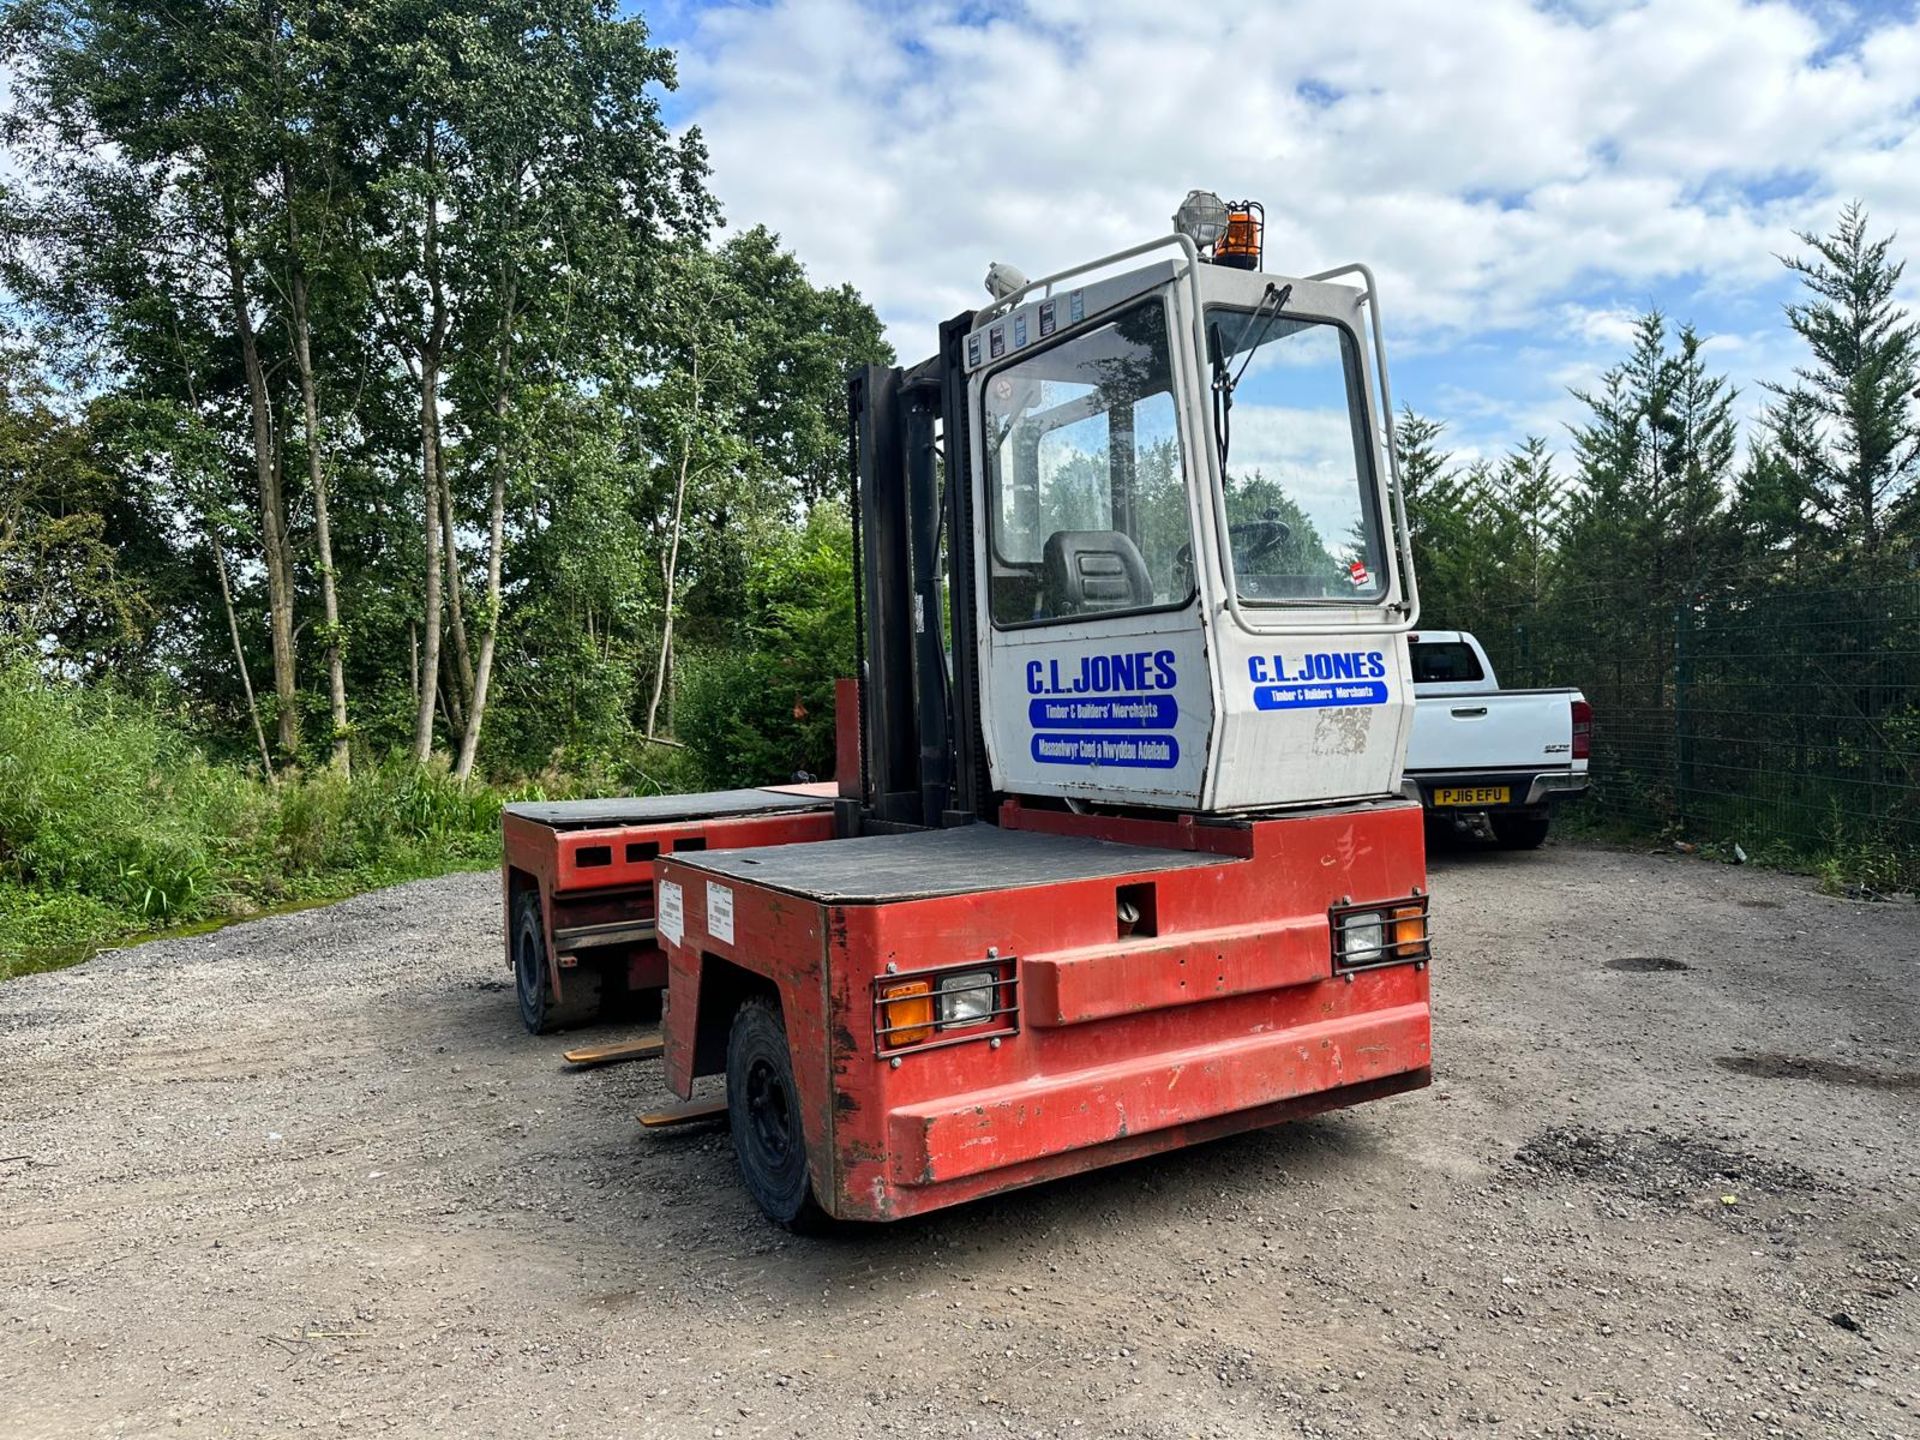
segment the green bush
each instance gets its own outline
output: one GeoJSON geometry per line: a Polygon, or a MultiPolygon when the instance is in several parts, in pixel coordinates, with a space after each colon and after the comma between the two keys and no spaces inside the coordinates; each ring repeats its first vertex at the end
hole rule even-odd
{"type": "Polygon", "coordinates": [[[845,509],[825,504],[815,507],[805,526],[753,555],[747,586],[750,607],[740,645],[690,654],[682,657],[673,714],[674,733],[686,746],[703,780],[714,787],[788,782],[801,772],[824,778],[832,774],[835,751],[834,681],[852,673],[855,660],[851,530],[845,509]]]}
{"type": "Polygon", "coordinates": [[[0,976],[82,957],[91,945],[150,928],[240,915],[274,904],[341,895],[371,886],[497,860],[501,794],[483,785],[457,783],[440,767],[421,768],[401,758],[359,767],[351,783],[332,772],[286,773],[271,785],[237,768],[210,763],[148,707],[113,693],[48,682],[26,660],[0,665],[0,976]]]}

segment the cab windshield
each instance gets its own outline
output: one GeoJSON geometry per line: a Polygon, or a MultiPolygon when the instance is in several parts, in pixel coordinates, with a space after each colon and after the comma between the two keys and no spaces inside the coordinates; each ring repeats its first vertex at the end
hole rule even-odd
{"type": "Polygon", "coordinates": [[[1288,316],[1275,308],[1257,311],[1209,307],[1207,336],[1217,387],[1224,375],[1230,386],[1218,437],[1226,454],[1225,497],[1236,589],[1242,604],[1279,604],[1301,601],[1376,602],[1385,592],[1386,578],[1358,351],[1348,331],[1336,324],[1288,316]]]}
{"type": "Polygon", "coordinates": [[[986,378],[984,414],[992,543],[989,595],[993,620],[1003,627],[1171,607],[1186,603],[1194,588],[1185,464],[1173,393],[1166,305],[1158,298],[1139,301],[1100,323],[1007,365],[986,378]]]}

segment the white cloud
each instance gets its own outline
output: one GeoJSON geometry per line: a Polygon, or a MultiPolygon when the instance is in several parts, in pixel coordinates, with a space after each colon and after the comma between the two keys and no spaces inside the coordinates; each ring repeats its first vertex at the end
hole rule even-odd
{"type": "Polygon", "coordinates": [[[822,279],[850,280],[877,304],[904,359],[927,352],[937,320],[982,302],[979,279],[990,259],[1006,259],[1035,275],[1165,232],[1172,207],[1190,185],[1261,197],[1268,207],[1268,269],[1301,273],[1358,256],[1378,270],[1390,333],[1426,355],[1497,331],[1539,334],[1570,365],[1619,348],[1634,307],[1675,285],[1705,296],[1772,294],[1794,229],[1826,228],[1843,199],[1864,198],[1878,230],[1899,229],[1920,245],[1920,19],[1865,19],[1856,47],[1841,49],[1811,14],[1779,1],[1679,0],[1538,7],[1512,0],[1439,8],[1420,0],[1354,0],[1347,5],[1169,6],[1154,0],[1039,0],[973,24],[954,3],[865,6],[850,0],[774,0],[705,11],[680,59],[731,218],[774,226],[822,279]]]}

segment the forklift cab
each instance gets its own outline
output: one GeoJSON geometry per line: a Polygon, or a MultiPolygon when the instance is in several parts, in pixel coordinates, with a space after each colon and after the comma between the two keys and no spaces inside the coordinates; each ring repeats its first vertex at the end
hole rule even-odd
{"type": "Polygon", "coordinates": [[[996,792],[1189,811],[1230,812],[1366,798],[1396,791],[1413,707],[1404,637],[1417,615],[1389,433],[1390,404],[1369,275],[1362,267],[1293,279],[1203,258],[1189,236],[1181,235],[1022,287],[975,315],[965,337],[973,623],[986,760],[996,792]]]}

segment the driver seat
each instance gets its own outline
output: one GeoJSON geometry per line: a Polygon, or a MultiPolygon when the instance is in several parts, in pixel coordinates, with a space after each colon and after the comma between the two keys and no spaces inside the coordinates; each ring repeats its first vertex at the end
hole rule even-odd
{"type": "Polygon", "coordinates": [[[1143,608],[1152,604],[1153,592],[1145,562],[1135,542],[1123,532],[1108,530],[1055,531],[1046,541],[1043,553],[1043,598],[1049,617],[1143,608]]]}

